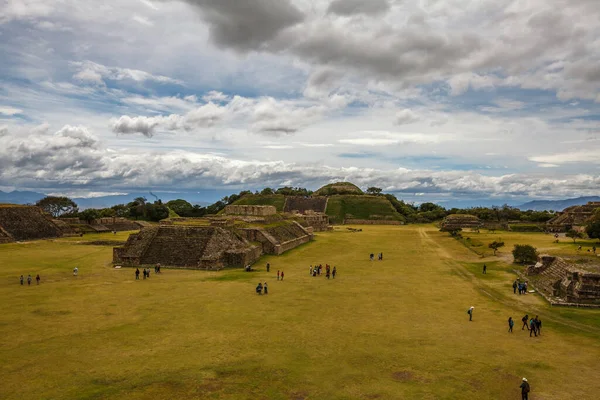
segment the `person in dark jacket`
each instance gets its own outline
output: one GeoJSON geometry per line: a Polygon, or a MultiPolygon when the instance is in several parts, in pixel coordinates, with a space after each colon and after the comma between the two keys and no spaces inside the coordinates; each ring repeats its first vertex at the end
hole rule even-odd
{"type": "Polygon", "coordinates": [[[526,378],[523,378],[520,386],[522,395],[522,400],[528,400],[528,394],[530,391],[530,386],[526,378]]]}
{"type": "Polygon", "coordinates": [[[512,286],[513,288],[513,293],[516,294],[516,290],[518,285],[517,286],[517,281],[514,281],[512,286]]]}
{"type": "Polygon", "coordinates": [[[487,272],[487,267],[485,263],[483,266],[483,274],[486,274],[487,272]]]}
{"type": "Polygon", "coordinates": [[[140,273],[139,268],[136,268],[135,274],[136,280],[139,280],[139,277],[140,273]]]}
{"type": "Polygon", "coordinates": [[[523,331],[526,327],[529,331],[528,320],[528,315],[525,315],[522,319],[523,324],[522,329],[523,331]]]}
{"type": "Polygon", "coordinates": [[[508,332],[512,333],[513,331],[514,321],[511,316],[510,318],[509,316],[508,323],[509,327],[508,332]]]}
{"type": "Polygon", "coordinates": [[[541,329],[542,323],[540,318],[536,315],[535,319],[534,319],[536,327],[537,333],[539,335],[541,335],[541,329]]]}
{"type": "Polygon", "coordinates": [[[267,282],[265,282],[263,286],[263,290],[265,295],[269,294],[268,293],[268,289],[267,282]]]}
{"type": "Polygon", "coordinates": [[[532,318],[530,321],[530,337],[532,336],[532,332],[537,338],[537,332],[536,323],[534,319],[532,318]]]}
{"type": "Polygon", "coordinates": [[[262,283],[259,283],[256,288],[256,293],[260,295],[262,295],[262,292],[263,288],[262,283]]]}

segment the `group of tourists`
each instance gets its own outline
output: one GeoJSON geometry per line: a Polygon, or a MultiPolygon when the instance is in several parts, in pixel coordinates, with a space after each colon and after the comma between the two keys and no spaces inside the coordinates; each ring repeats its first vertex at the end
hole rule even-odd
{"type": "Polygon", "coordinates": [[[256,288],[256,293],[260,295],[262,295],[264,291],[265,296],[266,295],[268,294],[268,286],[266,281],[264,284],[263,284],[259,282],[256,288]]]}
{"type": "MultiPolygon", "coordinates": [[[[327,279],[330,279],[331,276],[334,280],[337,273],[337,269],[334,265],[333,270],[330,265],[326,264],[325,267],[325,274],[327,279]]],[[[317,265],[319,266],[314,266],[313,268],[312,264],[309,269],[309,274],[314,277],[319,276],[322,274],[322,270],[323,268],[322,264],[317,265]]]]}
{"type": "MultiPolygon", "coordinates": [[[[143,268],[142,272],[143,276],[143,279],[146,279],[150,277],[151,269],[149,268],[143,268]]],[[[161,264],[159,263],[154,266],[154,270],[155,274],[160,274],[161,272],[161,264]]],[[[140,272],[139,268],[136,268],[135,275],[136,280],[139,280],[140,272]]]]}
{"type": "MultiPolygon", "coordinates": [[[[31,275],[29,274],[26,279],[28,286],[30,286],[32,282],[33,279],[31,275]]],[[[20,285],[24,286],[25,279],[23,275],[21,275],[20,278],[20,285]]],[[[37,274],[35,279],[36,279],[37,284],[39,285],[41,279],[39,274],[37,274]]]]}
{"type": "MultiPolygon", "coordinates": [[[[383,260],[383,253],[381,252],[382,253],[378,253],[378,260],[381,261],[383,260]]],[[[372,252],[370,255],[370,261],[373,261],[374,259],[374,255],[372,252]]]]}
{"type": "Polygon", "coordinates": [[[513,291],[516,295],[518,289],[518,292],[519,295],[523,294],[527,294],[528,290],[528,281],[522,282],[521,283],[520,278],[518,278],[518,279],[514,281],[512,287],[513,287],[513,291]]]}
{"type": "MultiPolygon", "coordinates": [[[[541,335],[541,331],[542,323],[541,319],[536,315],[535,318],[530,318],[527,313],[521,320],[523,324],[521,329],[523,330],[527,329],[530,333],[530,337],[534,336],[536,337],[541,335]]],[[[514,324],[514,322],[510,316],[508,321],[509,325],[509,332],[512,332],[512,327],[514,324]]]]}

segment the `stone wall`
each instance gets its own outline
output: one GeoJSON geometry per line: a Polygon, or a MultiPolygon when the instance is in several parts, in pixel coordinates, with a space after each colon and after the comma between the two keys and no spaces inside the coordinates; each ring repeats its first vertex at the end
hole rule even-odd
{"type": "Polygon", "coordinates": [[[329,216],[324,213],[308,212],[298,216],[301,220],[305,222],[307,226],[312,227],[314,231],[325,231],[333,229],[330,225],[329,216]]]}
{"type": "Polygon", "coordinates": [[[46,238],[53,238],[61,236],[61,231],[52,221],[50,217],[45,215],[40,208],[32,206],[4,206],[0,208],[0,225],[6,234],[10,235],[16,241],[41,239],[46,238]]]}
{"type": "Polygon", "coordinates": [[[326,209],[327,205],[327,197],[321,196],[314,197],[296,196],[288,196],[285,201],[284,212],[297,212],[303,214],[307,213],[309,211],[324,213],[326,209]]]}
{"type": "Polygon", "coordinates": [[[583,271],[568,263],[563,258],[546,255],[541,255],[537,264],[530,266],[526,269],[526,275],[535,278],[535,287],[548,299],[554,304],[566,303],[575,304],[600,304],[600,274],[583,271]]]}
{"type": "Polygon", "coordinates": [[[229,205],[225,207],[225,214],[239,215],[258,216],[265,216],[272,215],[276,214],[276,209],[274,206],[248,205],[229,205]]]}

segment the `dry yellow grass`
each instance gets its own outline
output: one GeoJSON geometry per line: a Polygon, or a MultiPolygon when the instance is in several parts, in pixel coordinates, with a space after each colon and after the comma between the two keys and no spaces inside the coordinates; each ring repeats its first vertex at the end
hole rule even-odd
{"type": "MultiPolygon", "coordinates": [[[[465,398],[517,399],[521,377],[526,376],[532,384],[532,399],[594,399],[600,391],[600,383],[596,378],[600,348],[600,311],[552,309],[536,296],[512,296],[510,267],[500,261],[492,263],[485,278],[478,273],[482,260],[455,240],[430,226],[362,226],[363,232],[353,233],[343,230],[318,234],[315,241],[279,257],[264,257],[253,274],[235,270],[216,272],[164,270],[164,274],[135,282],[133,269],[114,270],[109,266],[112,248],[77,244],[80,237],[0,246],[0,300],[4,307],[0,322],[1,399],[47,398],[58,399],[342,399],[377,398],[460,399],[465,398]],[[514,334],[506,333],[508,315],[518,320],[525,313],[539,313],[544,323],[543,337],[531,338],[516,325],[514,334]],[[334,280],[309,276],[309,265],[318,263],[336,265],[340,275],[334,280]],[[41,286],[20,287],[19,274],[42,274],[41,286]],[[269,283],[269,296],[257,296],[253,290],[259,281],[269,283]],[[368,261],[370,253],[384,252],[384,261],[368,261]],[[467,307],[475,305],[474,322],[468,322],[467,307]],[[285,282],[276,281],[276,270],[285,270],[285,282]],[[72,267],[79,266],[80,276],[72,277],[72,267]],[[266,262],[272,263],[269,275],[264,269],[266,262]]],[[[85,236],[85,240],[116,239],[110,234],[85,236]]]]}

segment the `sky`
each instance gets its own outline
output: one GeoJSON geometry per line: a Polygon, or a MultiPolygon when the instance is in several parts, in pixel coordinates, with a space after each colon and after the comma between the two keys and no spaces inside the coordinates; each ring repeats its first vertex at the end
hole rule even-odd
{"type": "Polygon", "coordinates": [[[218,188],[232,191],[287,186],[317,188],[329,182],[350,181],[362,187],[376,186],[410,200],[431,199],[441,203],[461,199],[500,200],[551,199],[600,194],[600,2],[596,0],[332,0],[48,0],[0,0],[0,190],[28,190],[81,197],[136,192],[179,192],[218,188]]]}

